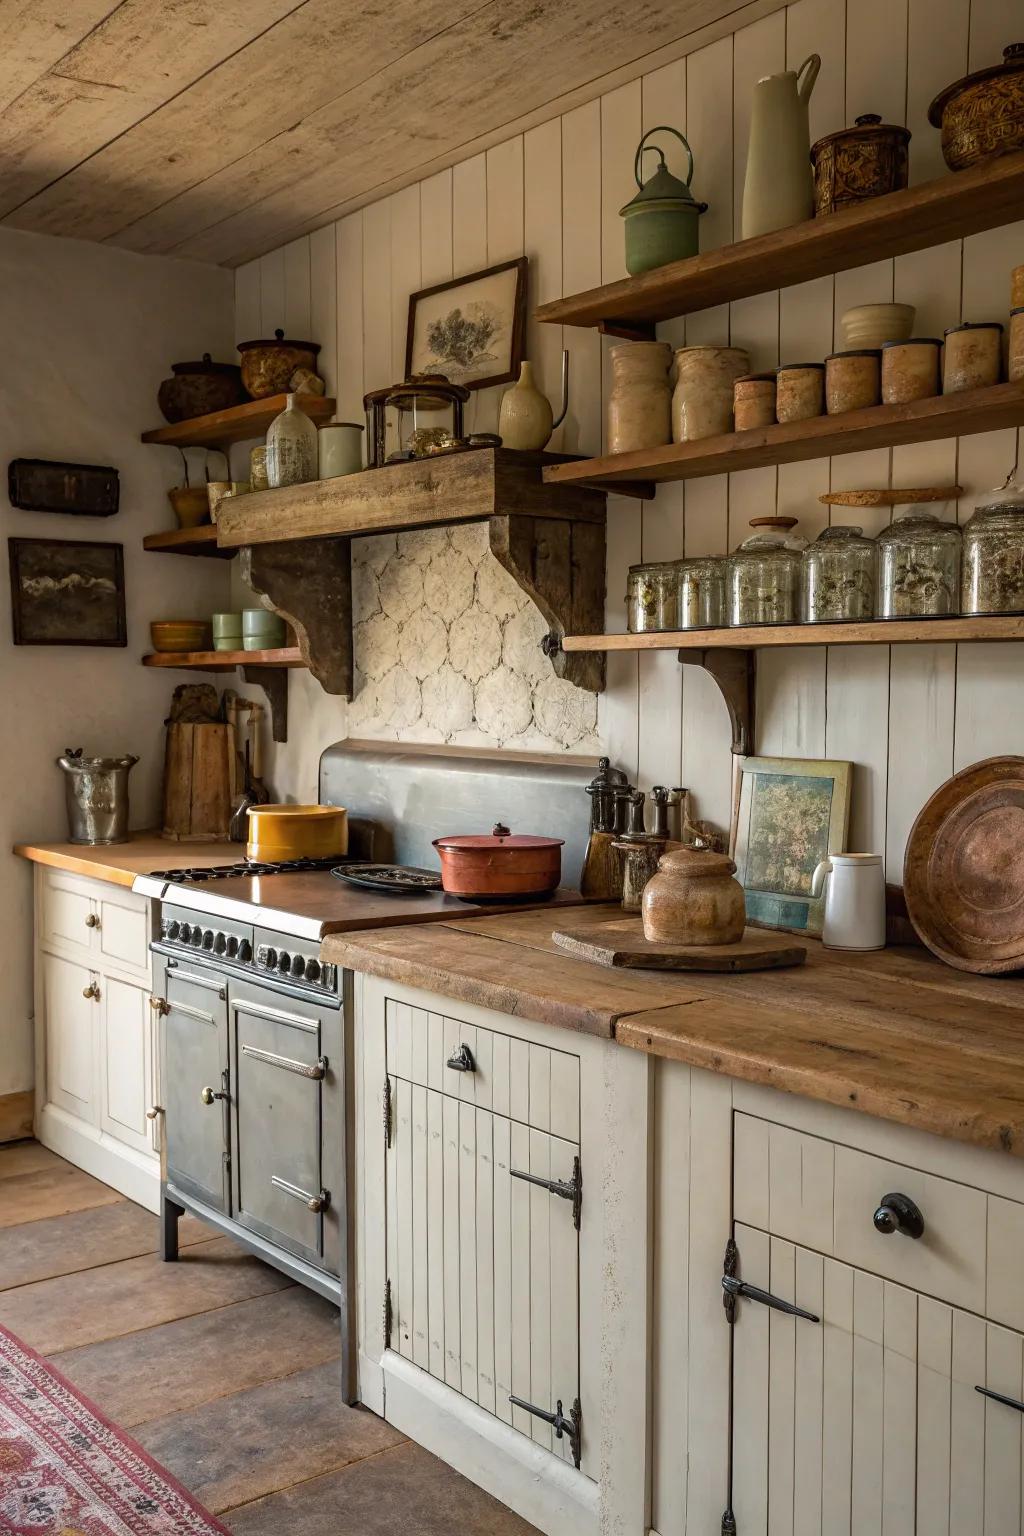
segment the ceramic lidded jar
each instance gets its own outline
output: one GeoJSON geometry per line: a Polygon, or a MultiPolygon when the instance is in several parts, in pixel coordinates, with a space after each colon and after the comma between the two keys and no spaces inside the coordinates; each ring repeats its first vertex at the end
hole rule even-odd
{"type": "Polygon", "coordinates": [[[656,873],[644,887],[641,905],[644,934],[647,941],[695,945],[719,945],[737,943],[742,939],[746,921],[744,890],[735,878],[736,864],[726,855],[703,850],[679,849],[661,855],[656,873]]]}
{"type": "Polygon", "coordinates": [[[750,372],[749,354],[744,349],[722,346],[697,346],[678,349],[675,353],[676,383],[672,399],[672,440],[676,442],[694,441],[731,432],[733,424],[734,385],[736,380],[750,372]]]}
{"type": "Polygon", "coordinates": [[[269,488],[273,488],[309,482],[318,479],[318,439],[316,426],[297,405],[294,393],[286,396],[286,408],[274,420],[268,429],[266,463],[269,488]]]}
{"type": "Polygon", "coordinates": [[[946,394],[988,387],[999,383],[1001,370],[1003,325],[998,322],[966,322],[945,330],[942,358],[942,392],[946,394]]]}
{"type": "Polygon", "coordinates": [[[940,362],[942,343],[938,338],[911,338],[902,342],[886,342],[882,347],[881,390],[883,404],[899,404],[936,396],[940,393],[940,362]]]}
{"type": "Polygon", "coordinates": [[[671,390],[668,373],[673,351],[667,343],[653,341],[623,342],[611,347],[612,385],[607,404],[606,435],[606,452],[613,454],[667,445],[671,440],[671,390]]]}

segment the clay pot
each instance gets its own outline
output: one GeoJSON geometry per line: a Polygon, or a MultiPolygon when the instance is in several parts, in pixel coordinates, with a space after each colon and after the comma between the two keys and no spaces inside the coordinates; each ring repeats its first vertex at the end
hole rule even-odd
{"type": "Polygon", "coordinates": [[[255,340],[239,344],[238,349],[241,356],[241,380],[248,394],[254,399],[260,399],[283,393],[289,392],[292,375],[301,367],[316,372],[319,344],[285,339],[283,330],[277,329],[273,340],[255,340]]]}
{"type": "Polygon", "coordinates": [[[671,441],[671,387],[668,374],[673,352],[667,343],[642,341],[621,343],[611,347],[612,386],[607,405],[606,453],[616,454],[666,445],[671,441]]]}
{"type": "Polygon", "coordinates": [[[1003,325],[997,322],[970,322],[945,329],[942,365],[943,371],[942,389],[944,394],[987,387],[997,384],[1001,375],[1003,325]]]}
{"type": "Polygon", "coordinates": [[[187,486],[170,489],[167,493],[180,528],[193,528],[207,523],[211,520],[206,484],[197,487],[187,486]]]}
{"type": "Polygon", "coordinates": [[[448,894],[479,901],[533,897],[547,894],[558,886],[561,872],[561,849],[565,840],[540,836],[514,835],[499,822],[489,835],[450,835],[432,841],[439,855],[443,888],[448,894]]]}
{"type": "Polygon", "coordinates": [[[735,877],[736,864],[727,855],[698,850],[681,849],[664,854],[659,861],[657,872],[644,889],[641,906],[644,934],[648,941],[693,945],[713,945],[737,943],[742,939],[746,920],[744,891],[735,877]]]}
{"type": "Polygon", "coordinates": [[[215,363],[207,352],[201,360],[171,364],[173,377],[162,381],[158,391],[158,405],[166,420],[173,423],[231,408],[245,400],[240,368],[235,364],[215,363]]]}
{"type": "Polygon", "coordinates": [[[733,397],[735,380],[750,372],[750,354],[739,348],[706,345],[682,348],[675,351],[677,381],[672,398],[672,440],[678,442],[698,440],[730,432],[733,426],[733,397]]]}
{"type": "Polygon", "coordinates": [[[1024,44],[1016,43],[1004,48],[1002,64],[983,69],[960,79],[940,92],[929,107],[928,120],[935,127],[941,127],[943,155],[951,171],[964,170],[984,159],[1024,147],[1024,44]]]}

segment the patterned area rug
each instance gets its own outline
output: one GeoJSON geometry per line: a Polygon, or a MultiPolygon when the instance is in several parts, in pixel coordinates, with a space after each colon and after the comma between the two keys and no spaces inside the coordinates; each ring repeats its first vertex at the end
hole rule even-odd
{"type": "Polygon", "coordinates": [[[203,1509],[189,1493],[43,1359],[0,1326],[0,1532],[7,1536],[173,1536],[207,1536],[210,1532],[228,1536],[226,1527],[203,1509]]]}

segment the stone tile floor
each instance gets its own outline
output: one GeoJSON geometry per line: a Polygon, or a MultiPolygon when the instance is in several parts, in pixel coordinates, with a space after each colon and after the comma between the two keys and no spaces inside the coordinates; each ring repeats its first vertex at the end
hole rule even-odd
{"type": "Polygon", "coordinates": [[[336,1309],[190,1218],[182,1223],[183,1256],[177,1265],[163,1265],[157,1257],[158,1219],[32,1141],[0,1146],[0,1322],[41,1352],[241,1536],[365,1536],[400,1531],[409,1536],[536,1536],[535,1529],[367,1410],[342,1405],[338,1390],[339,1341],[336,1309]]]}

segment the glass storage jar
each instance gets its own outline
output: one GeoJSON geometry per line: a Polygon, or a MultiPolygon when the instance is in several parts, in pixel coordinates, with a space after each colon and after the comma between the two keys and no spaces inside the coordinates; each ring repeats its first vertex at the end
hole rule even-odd
{"type": "Polygon", "coordinates": [[[979,505],[963,530],[961,609],[965,615],[1024,613],[1024,487],[1012,479],[1007,485],[990,495],[984,503],[979,505]]]}
{"type": "Polygon", "coordinates": [[[878,535],[878,553],[877,615],[884,619],[949,616],[959,613],[961,534],[957,524],[944,522],[932,513],[914,509],[897,518],[878,535]]]}
{"type": "Polygon", "coordinates": [[[719,627],[725,623],[725,562],[719,558],[707,557],[686,560],[680,563],[678,583],[678,628],[682,630],[719,627]]]}
{"type": "Polygon", "coordinates": [[[735,627],[799,622],[802,579],[802,541],[791,537],[789,532],[795,525],[797,519],[769,517],[751,520],[751,527],[762,530],[747,538],[729,558],[727,564],[727,605],[729,625],[735,627]]]}
{"type": "Polygon", "coordinates": [[[803,557],[804,579],[804,620],[810,623],[868,620],[874,617],[876,569],[876,545],[873,539],[865,537],[860,526],[842,525],[826,528],[806,550],[803,557]]]}
{"type": "Polygon", "coordinates": [[[680,562],[658,562],[634,565],[629,568],[627,587],[627,627],[630,634],[678,629],[680,562]]]}

